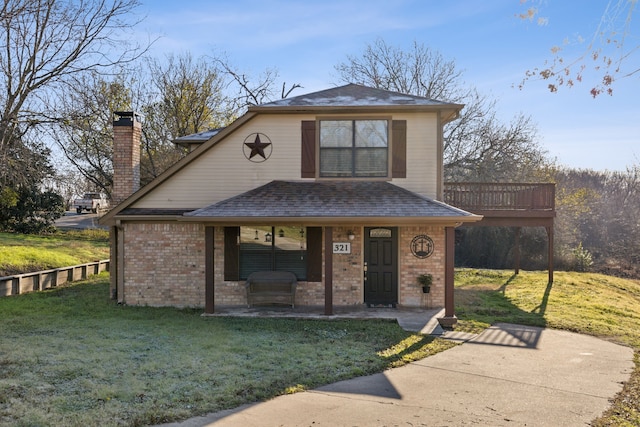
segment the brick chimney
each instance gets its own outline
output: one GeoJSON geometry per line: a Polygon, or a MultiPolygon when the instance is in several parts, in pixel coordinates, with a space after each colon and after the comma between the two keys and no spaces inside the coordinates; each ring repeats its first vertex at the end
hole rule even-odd
{"type": "Polygon", "coordinates": [[[141,125],[138,114],[134,112],[114,112],[113,131],[113,174],[112,207],[119,204],[140,188],[140,155],[141,125]]]}

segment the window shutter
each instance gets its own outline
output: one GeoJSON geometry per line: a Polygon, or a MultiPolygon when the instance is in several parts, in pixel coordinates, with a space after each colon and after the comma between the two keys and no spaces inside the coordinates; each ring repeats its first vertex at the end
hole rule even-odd
{"type": "Polygon", "coordinates": [[[240,227],[224,227],[224,281],[239,281],[239,248],[238,241],[240,233],[240,227]]]}
{"type": "Polygon", "coordinates": [[[322,227],[307,227],[306,231],[307,233],[307,281],[312,282],[322,282],[322,227]]]}
{"type": "Polygon", "coordinates": [[[301,178],[315,178],[316,174],[315,166],[316,166],[316,121],[302,121],[302,147],[301,170],[301,178]]]}
{"type": "Polygon", "coordinates": [[[406,120],[392,120],[392,178],[406,178],[406,163],[407,155],[406,132],[406,127],[407,125],[406,120]]]}

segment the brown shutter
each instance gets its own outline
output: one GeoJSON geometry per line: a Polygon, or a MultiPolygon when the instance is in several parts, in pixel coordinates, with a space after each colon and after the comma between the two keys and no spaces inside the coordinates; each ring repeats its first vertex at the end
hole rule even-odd
{"type": "Polygon", "coordinates": [[[392,178],[406,178],[406,161],[407,157],[406,136],[406,127],[407,125],[406,120],[392,120],[392,178]]]}
{"type": "Polygon", "coordinates": [[[302,121],[302,142],[301,175],[302,178],[315,178],[316,174],[315,168],[316,162],[316,121],[302,121]]]}
{"type": "Polygon", "coordinates": [[[307,281],[312,282],[322,282],[322,227],[307,227],[306,231],[307,233],[307,281]]]}
{"type": "Polygon", "coordinates": [[[240,227],[224,227],[224,281],[239,281],[239,246],[238,241],[240,233],[240,227]]]}

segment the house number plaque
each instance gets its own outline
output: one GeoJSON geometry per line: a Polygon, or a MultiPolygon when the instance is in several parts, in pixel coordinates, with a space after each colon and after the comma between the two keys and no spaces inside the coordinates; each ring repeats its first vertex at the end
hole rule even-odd
{"type": "Polygon", "coordinates": [[[333,245],[333,253],[336,254],[350,254],[351,252],[351,243],[347,242],[334,242],[333,245]]]}

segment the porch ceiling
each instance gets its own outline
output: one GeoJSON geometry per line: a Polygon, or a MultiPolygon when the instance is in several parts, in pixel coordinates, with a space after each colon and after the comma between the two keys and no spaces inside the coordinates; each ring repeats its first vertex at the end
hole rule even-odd
{"type": "Polygon", "coordinates": [[[412,222],[452,222],[459,223],[479,221],[482,217],[425,197],[384,181],[273,181],[267,184],[242,194],[206,207],[184,214],[184,220],[227,222],[232,219],[250,222],[281,220],[300,222],[393,222],[403,223],[412,222]]]}

